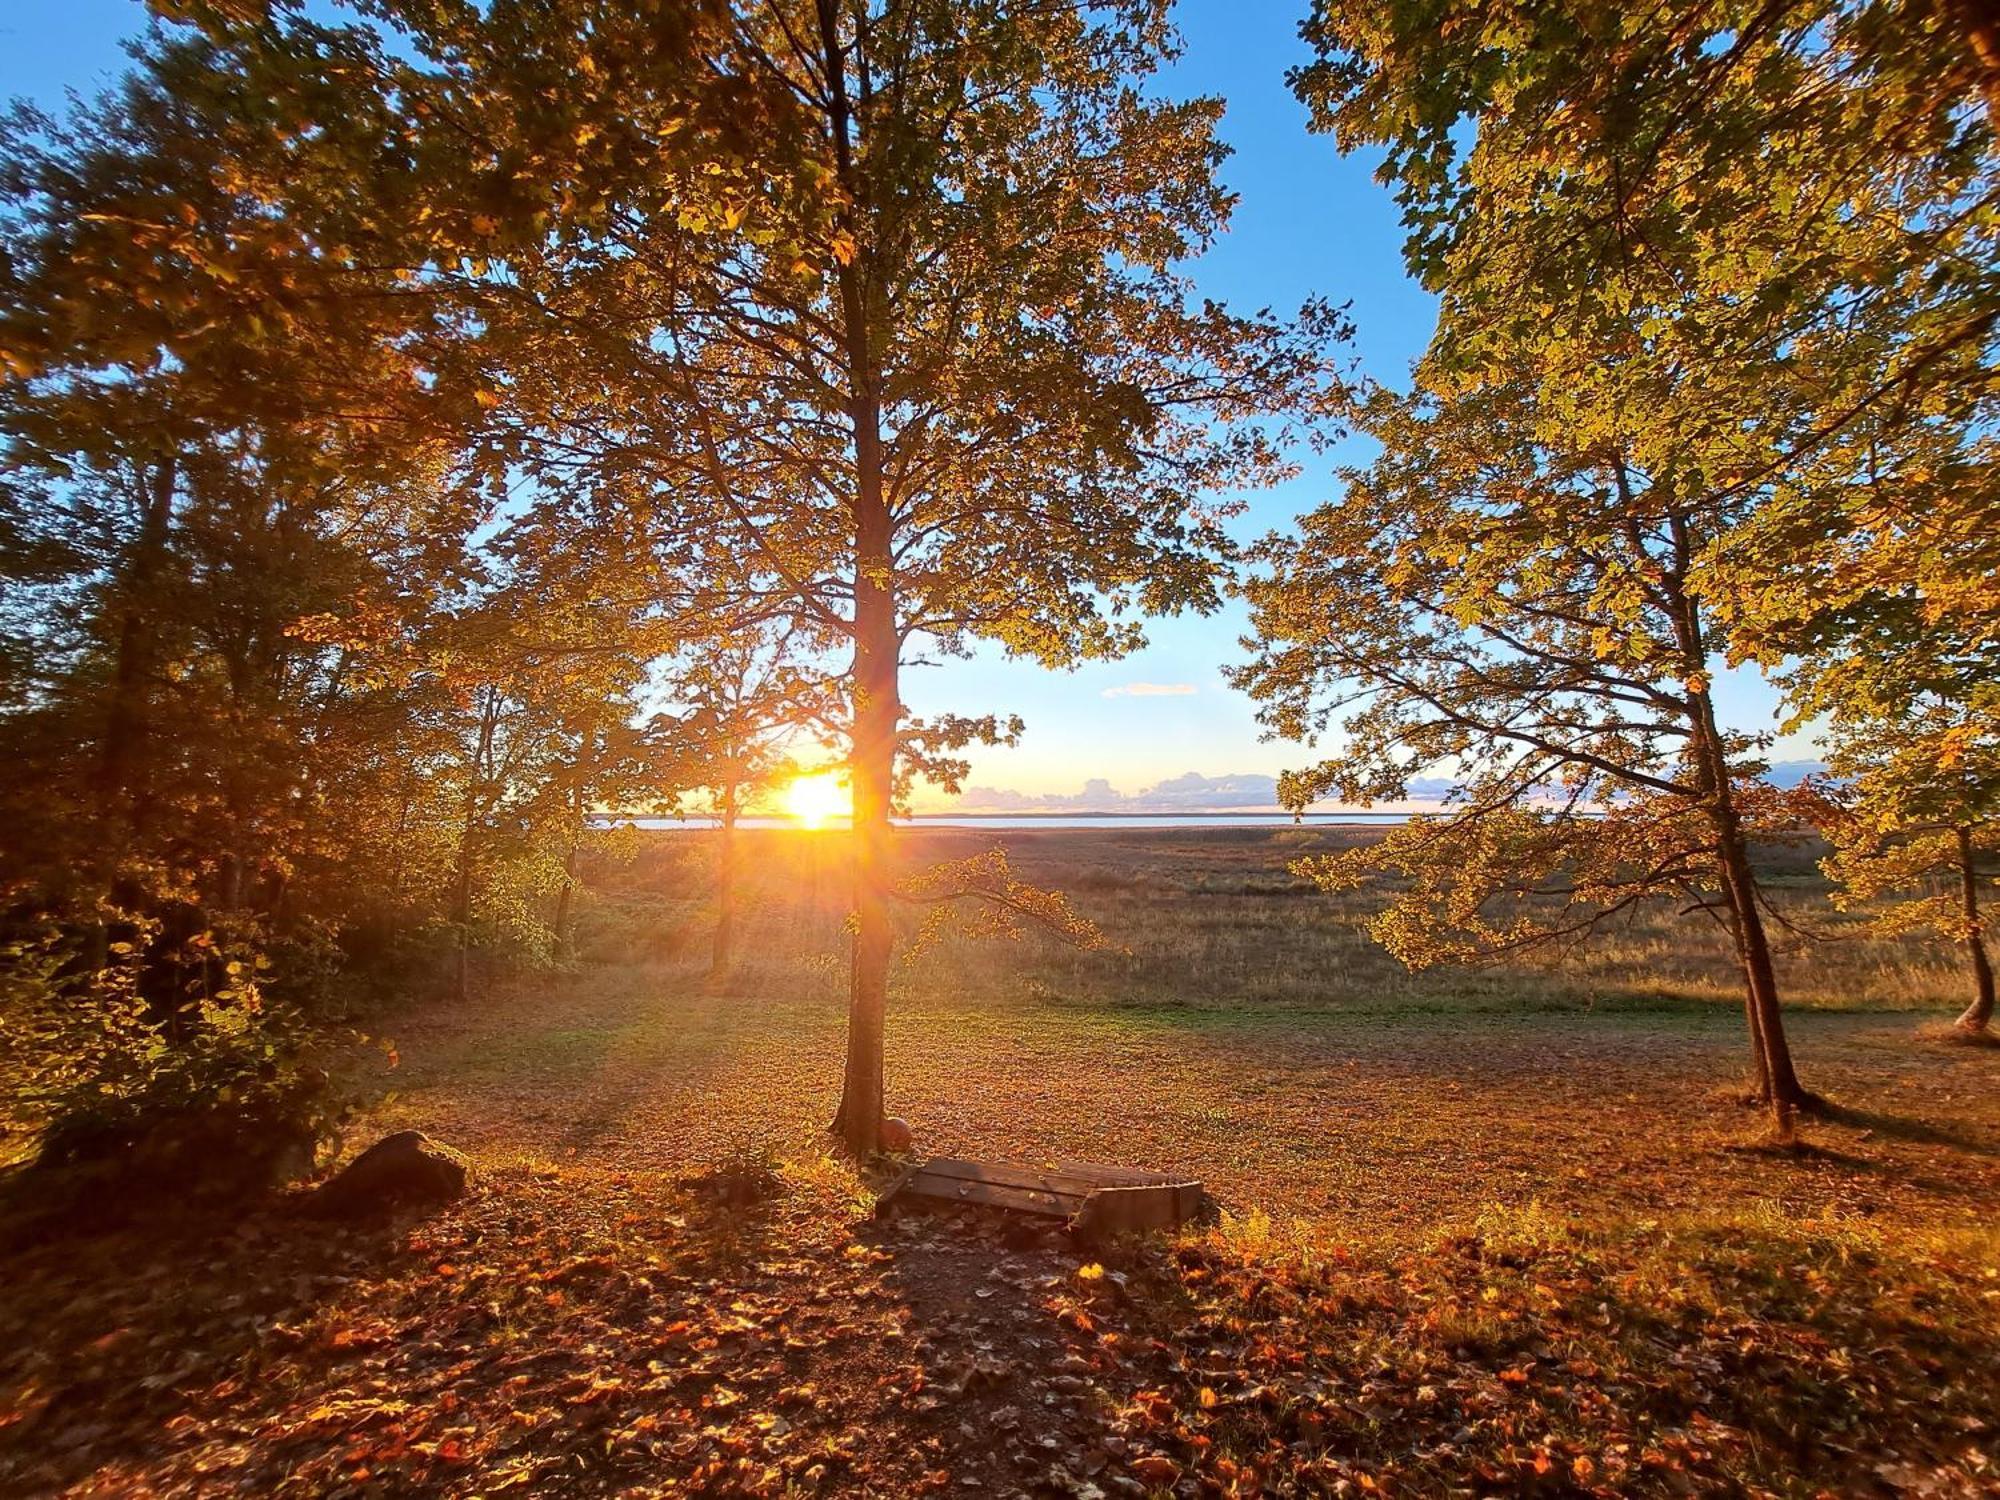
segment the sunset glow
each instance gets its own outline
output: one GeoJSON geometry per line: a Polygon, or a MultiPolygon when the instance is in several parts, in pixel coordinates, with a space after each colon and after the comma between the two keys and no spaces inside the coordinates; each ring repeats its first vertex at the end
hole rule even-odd
{"type": "Polygon", "coordinates": [[[796,777],[786,787],[782,798],[786,815],[805,828],[819,828],[832,821],[851,817],[852,805],[850,792],[843,778],[835,772],[828,771],[796,777]]]}

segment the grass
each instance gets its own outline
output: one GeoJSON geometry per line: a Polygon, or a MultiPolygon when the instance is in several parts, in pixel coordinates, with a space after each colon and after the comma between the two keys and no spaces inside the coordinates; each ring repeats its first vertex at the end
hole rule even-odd
{"type": "MultiPolygon", "coordinates": [[[[1300,845],[1291,831],[1035,832],[1007,836],[1023,877],[1067,889],[1122,951],[1077,952],[1046,941],[947,941],[899,967],[889,1026],[890,1103],[930,1150],[1043,1159],[1090,1157],[1196,1170],[1229,1202],[1282,1214],[1341,1214],[1372,1226],[1420,1228],[1488,1203],[1701,1204],[1721,1185],[1872,1210],[1886,1200],[1937,1219],[1980,1212],[1973,1182],[2000,1191],[1991,1055],[1919,1043],[1919,1024],[1950,1013],[1948,990],[1918,1011],[1915,988],[1874,978],[1917,950],[1864,940],[1800,941],[1783,959],[1802,1074],[1853,1112],[1815,1137],[1869,1167],[1816,1160],[1781,1171],[1725,1150],[1762,1124],[1731,1102],[1747,1067],[1743,1025],[1721,938],[1706,924],[1657,912],[1569,969],[1406,974],[1365,938],[1362,906],[1301,892],[1282,867],[1300,845]],[[1928,1155],[1942,1140],[1956,1156],[1945,1172],[1928,1155]]],[[[554,994],[546,985],[502,986],[461,1010],[435,1007],[397,1029],[405,1058],[385,1120],[448,1127],[481,1148],[583,1161],[607,1151],[660,1170],[725,1154],[749,1139],[812,1150],[832,1110],[844,1021],[844,892],[833,838],[764,832],[750,837],[751,892],[738,967],[722,986],[703,985],[707,854],[699,837],[666,837],[606,881],[602,904],[620,915],[593,936],[601,961],[624,956],[636,925],[673,958],[594,962],[554,994]]],[[[990,836],[927,829],[913,859],[961,856],[990,836]]],[[[1782,899],[1800,909],[1817,894],[1799,882],[1782,899]]]]}
{"type": "MultiPolygon", "coordinates": [[[[889,1027],[890,1098],[926,1151],[1176,1167],[1204,1178],[1226,1207],[1216,1227],[1099,1256],[998,1224],[869,1219],[867,1181],[824,1151],[844,1024],[843,888],[832,838],[753,834],[741,962],[720,985],[704,982],[707,848],[695,835],[654,839],[632,865],[598,872],[579,970],[395,1018],[403,1066],[379,1079],[362,1134],[414,1124],[470,1151],[484,1178],[478,1195],[429,1219],[333,1231],[270,1208],[235,1224],[170,1221],[17,1253],[0,1311],[0,1489],[10,1493],[647,1493],[1494,1494],[1990,1492],[1997,1479],[1991,1393],[2000,1374],[2000,1051],[1935,1045],[1918,1034],[1955,1004],[1956,977],[1911,949],[1860,939],[1796,942],[1781,959],[1802,1075],[1841,1106],[1795,1153],[1753,1149],[1762,1121],[1733,1102],[1746,1054],[1725,951],[1711,929],[1655,912],[1567,969],[1404,975],[1365,940],[1365,906],[1301,893],[1282,865],[1324,832],[1030,832],[1005,836],[1023,877],[1068,890],[1123,952],[947,939],[899,968],[889,1027]]],[[[934,829],[907,838],[914,859],[963,856],[990,838],[934,829]]],[[[1778,900],[1802,918],[1816,907],[1808,861],[1794,854],[1778,900]]]]}

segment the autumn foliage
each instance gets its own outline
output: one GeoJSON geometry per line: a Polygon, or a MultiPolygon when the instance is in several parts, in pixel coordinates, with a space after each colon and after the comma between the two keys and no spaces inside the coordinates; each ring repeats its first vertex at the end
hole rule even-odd
{"type": "MultiPolygon", "coordinates": [[[[959,845],[923,862],[896,822],[918,784],[957,793],[974,753],[1024,733],[1003,704],[913,715],[904,673],[987,649],[1060,671],[1138,650],[1149,619],[1242,606],[1249,631],[1225,673],[1295,756],[1284,805],[1437,803],[1376,839],[1315,843],[1206,895],[1270,894],[1225,1006],[1285,993],[1284,935],[1363,929],[1412,987],[1430,970],[1579,965],[1655,923],[1723,951],[1747,1032],[1747,1094],[1771,1112],[1749,1169],[1816,1171],[1814,1131],[1884,1132],[1793,1050],[1801,943],[1841,938],[1946,954],[1966,993],[1956,1039],[1988,1038],[2000,800],[2000,29],[1971,2],[1312,0],[1290,86],[1314,130],[1377,160],[1438,323],[1412,370],[1355,373],[1343,290],[1280,313],[1201,296],[1199,261],[1230,228],[1222,99],[1180,97],[1171,2],[152,0],[154,21],[108,93],[0,119],[0,1061],[29,1227],[104,1230],[164,1199],[251,1199],[321,1169],[395,1046],[377,1033],[514,1005],[527,975],[559,1006],[643,979],[732,1043],[771,1000],[771,911],[803,898],[821,947],[784,985],[836,976],[844,1024],[814,1036],[809,1086],[714,1084],[733,1109],[808,1108],[848,1164],[748,1142],[700,1177],[604,1166],[579,1202],[521,1164],[437,1223],[321,1236],[253,1217],[244,1235],[298,1273],[235,1293],[236,1255],[183,1248],[200,1290],[184,1331],[161,1319],[151,1262],[6,1365],[0,1430],[55,1431],[92,1395],[54,1372],[82,1360],[121,1421],[179,1444],[156,1470],[140,1444],[85,1436],[0,1471],[33,1484],[425,1489],[607,1487],[667,1468],[696,1491],[945,1486],[935,1414],[963,1402],[980,1464],[1067,1493],[1387,1493],[1402,1485],[1583,1493],[1980,1481],[1992,1355],[1959,1335],[1981,1312],[1956,1220],[1899,1245],[1830,1216],[1771,1229],[1745,1218],[1465,1225],[1418,1241],[1276,1230],[1250,1208],[1207,1236],[1080,1262],[1031,1236],[1000,1281],[1023,1314],[994,1338],[961,1326],[948,1289],[979,1241],[857,1224],[856,1196],[899,1100],[962,1041],[896,1030],[969,939],[1060,955],[1026,993],[1050,1027],[1108,965],[1142,966],[1197,927],[1173,891],[1142,919],[1110,898],[1138,877],[959,845]],[[806,768],[841,776],[853,817],[759,869],[743,823],[806,768]],[[1773,739],[1732,721],[1729,684],[1760,672],[1827,761],[1802,787],[1770,780],[1773,739]],[[1247,542],[1244,500],[1348,437],[1347,461],[1291,524],[1247,542]],[[623,822],[639,813],[714,820],[679,865],[623,822]],[[1806,914],[1772,876],[1781,856],[1825,875],[1806,914]],[[672,967],[700,950],[700,1000],[672,967]],[[1028,1449],[1041,1410],[1069,1425],[1028,1449]]],[[[1152,1034],[1149,1066],[1200,1093],[1229,1043],[1152,1034]]],[[[1102,1009],[1202,1007],[1184,965],[1102,1009]]],[[[1013,1115],[1037,1147],[1090,1148],[1046,1122],[1046,1089],[1013,1115]]],[[[53,1303],[61,1254],[28,1268],[53,1303]]],[[[931,1097],[1003,1089],[968,1072],[931,1097]]]]}

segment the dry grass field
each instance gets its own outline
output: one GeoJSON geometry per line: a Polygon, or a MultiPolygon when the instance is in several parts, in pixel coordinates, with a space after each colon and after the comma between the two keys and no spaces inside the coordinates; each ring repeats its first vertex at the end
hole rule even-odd
{"type": "MultiPolygon", "coordinates": [[[[1565,967],[1408,974],[1365,936],[1361,901],[1332,902],[1287,874],[1285,860],[1336,831],[936,831],[910,837],[912,864],[964,856],[1004,837],[1022,878],[1069,892],[1113,946],[1081,953],[1046,938],[948,938],[903,963],[890,1020],[889,1095],[926,1150],[1035,1159],[1098,1158],[1198,1171],[1229,1202],[1277,1215],[1336,1214],[1376,1231],[1399,1224],[1420,1231],[1489,1203],[1704,1202],[1723,1178],[1742,1176],[1746,1192],[1842,1194],[1865,1206],[1880,1184],[1814,1167],[1780,1177],[1715,1152],[1762,1129],[1761,1117],[1734,1105],[1748,1059],[1724,935],[1704,921],[1656,911],[1565,967]]],[[[836,836],[752,832],[741,959],[723,984],[705,984],[708,860],[701,835],[664,835],[605,879],[586,926],[584,967],[565,983],[502,984],[465,1009],[433,1008],[395,1027],[404,1058],[385,1119],[450,1125],[481,1148],[578,1161],[605,1151],[666,1171],[755,1149],[814,1150],[831,1111],[845,1014],[844,899],[836,836]]],[[[1987,1098],[2000,1056],[1921,1041],[1921,1030],[1951,1016],[1959,979],[1939,956],[1858,936],[1849,922],[1825,939],[1791,938],[1784,960],[1803,1075],[1849,1111],[1821,1132],[1887,1152],[1964,1138],[1963,1172],[1999,1188],[2000,1102],[1987,1098]]],[[[1831,919],[1807,858],[1792,855],[1779,900],[1803,922],[1831,919]]],[[[1955,1217],[1967,1196],[1943,1182],[1924,1212],[1955,1217]]]]}
{"type": "MultiPolygon", "coordinates": [[[[596,874],[577,969],[386,1017],[402,1063],[375,1077],[357,1136],[414,1124],[472,1153],[482,1191],[433,1218],[330,1234],[276,1209],[227,1226],[175,1219],[17,1250],[0,1307],[0,1489],[8,1493],[1041,1494],[1993,1494],[2000,1336],[2000,1052],[1926,1037],[1958,998],[1942,958],[1856,936],[1852,923],[1788,937],[1782,963],[1801,1074],[1839,1106],[1794,1152],[1760,1147],[1761,1118],[1736,1104],[1746,1047],[1719,932],[1655,912],[1564,968],[1406,975],[1366,940],[1363,907],[1304,891],[1283,863],[1344,831],[926,831],[904,838],[912,861],[962,856],[1003,838],[1022,877],[1068,891],[1114,945],[1100,952],[949,936],[904,964],[891,1005],[888,1090],[924,1150],[1044,1161],[1078,1157],[1190,1171],[1220,1197],[1222,1222],[1172,1241],[1093,1252],[996,1224],[869,1219],[868,1176],[825,1154],[843,1024],[843,901],[836,837],[753,832],[741,961],[720,983],[706,980],[708,839],[662,834],[596,874]]],[[[1830,927],[1807,854],[1779,851],[1769,860],[1782,908],[1803,926],[1830,927]]]]}

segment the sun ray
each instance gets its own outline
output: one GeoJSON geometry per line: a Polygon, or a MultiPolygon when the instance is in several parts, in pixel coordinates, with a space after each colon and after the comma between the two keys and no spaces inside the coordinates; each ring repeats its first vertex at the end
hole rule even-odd
{"type": "Polygon", "coordinates": [[[845,780],[837,772],[826,771],[797,776],[784,788],[783,801],[786,815],[802,828],[816,829],[835,821],[851,817],[852,809],[851,796],[845,780]]]}

